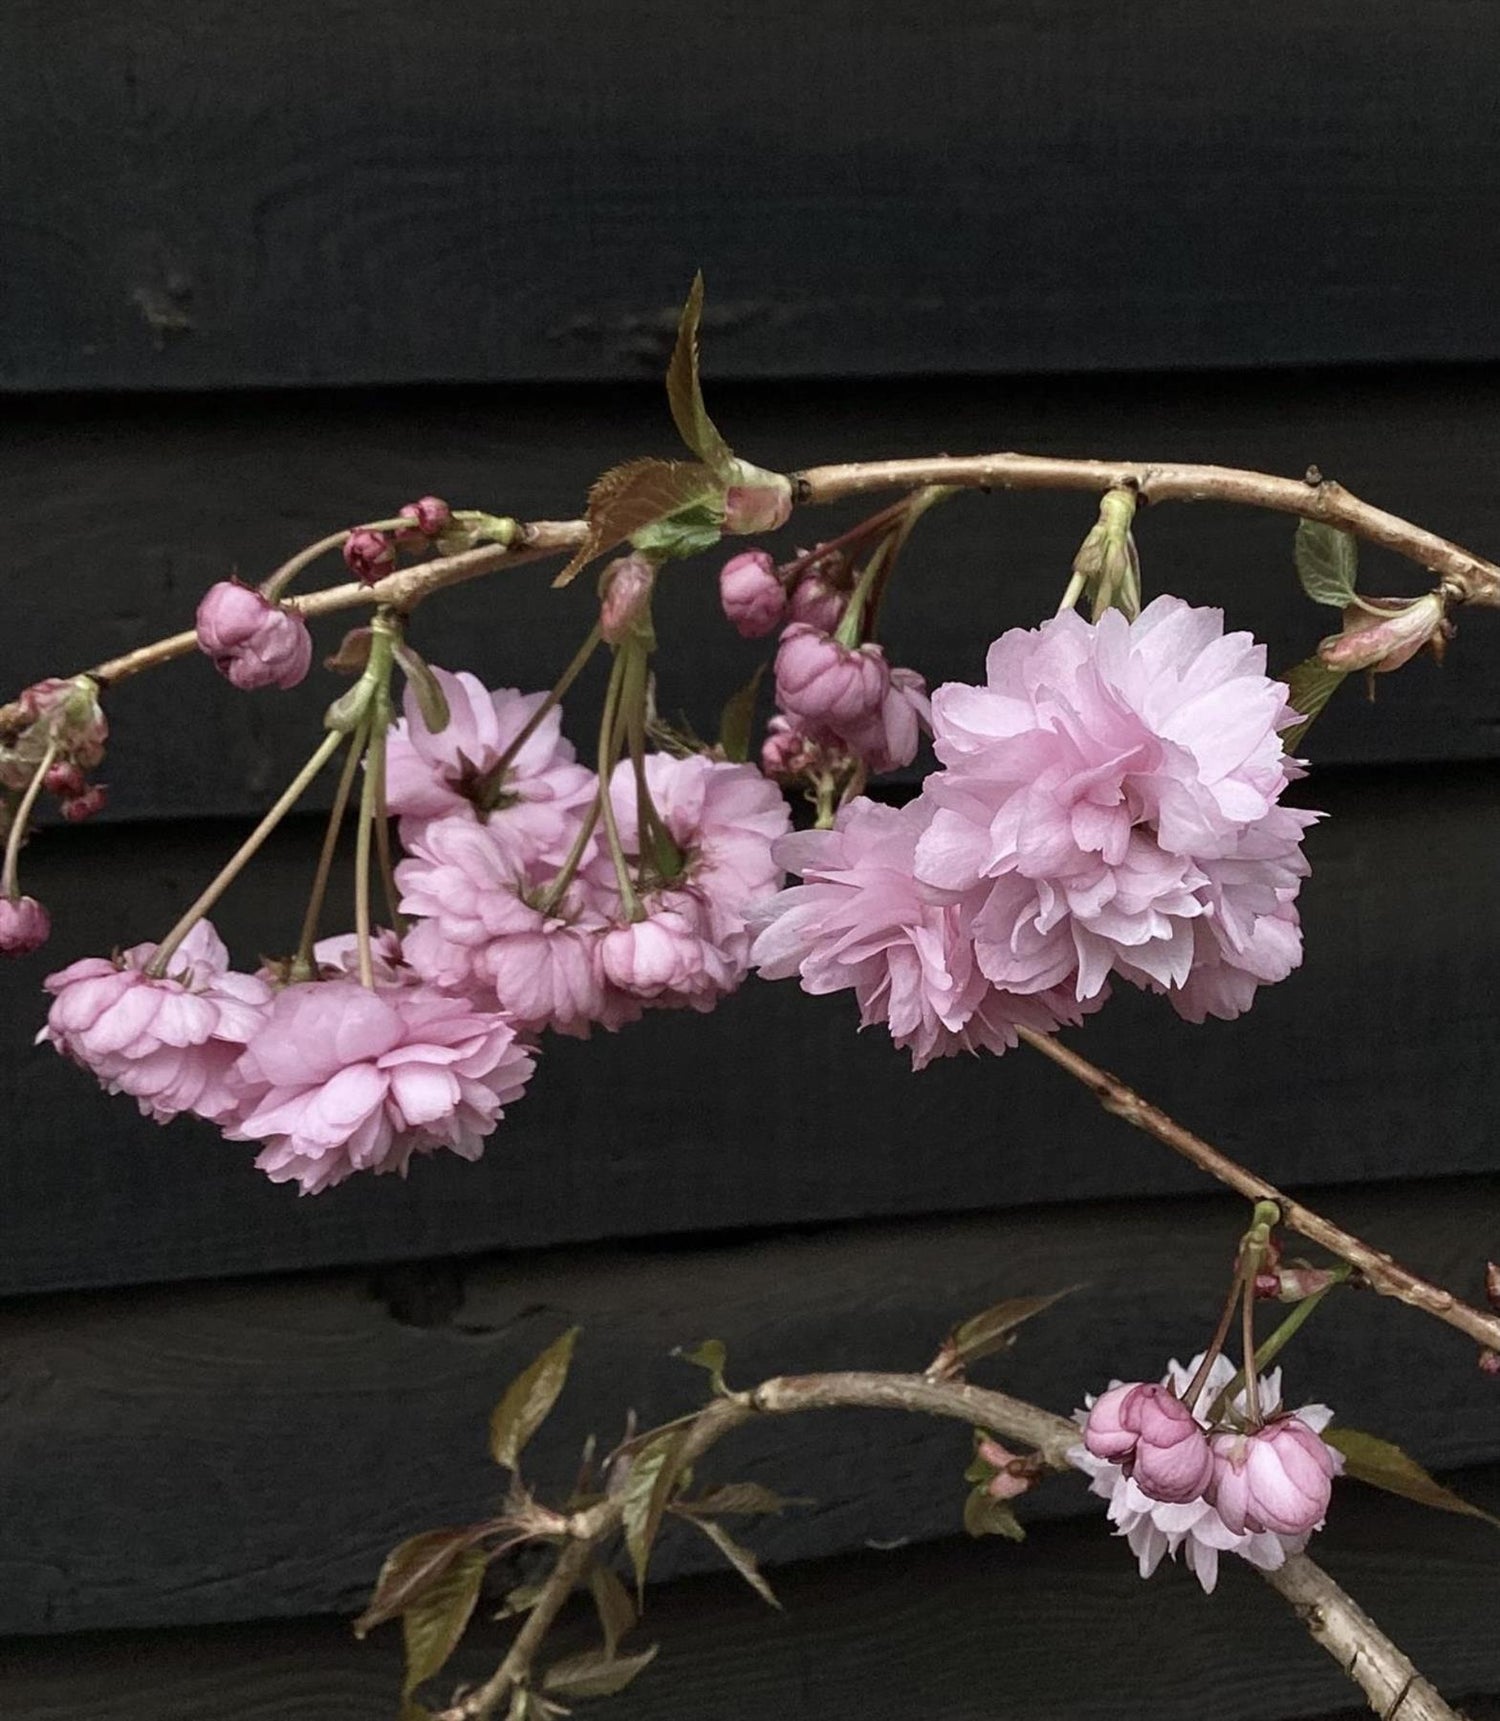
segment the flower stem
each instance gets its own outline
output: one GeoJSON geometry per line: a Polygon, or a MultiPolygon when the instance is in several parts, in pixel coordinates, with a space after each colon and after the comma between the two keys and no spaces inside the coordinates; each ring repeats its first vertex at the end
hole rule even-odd
{"type": "Polygon", "coordinates": [[[399,891],[396,883],[389,823],[390,816],[387,800],[387,732],[381,729],[373,739],[368,768],[376,773],[376,815],[374,828],[377,857],[388,914],[393,928],[400,935],[405,929],[406,923],[399,906],[399,891]]]}
{"type": "Polygon", "coordinates": [[[615,870],[626,919],[633,922],[642,918],[642,909],[631,880],[628,863],[619,834],[610,792],[610,782],[618,752],[618,720],[621,695],[628,650],[623,650],[616,655],[606,693],[599,737],[598,760],[598,806],[604,822],[607,842],[615,870]]]}
{"type": "Polygon", "coordinates": [[[647,865],[648,847],[660,881],[673,882],[682,872],[684,857],[670,833],[651,796],[645,764],[646,708],[648,653],[641,643],[634,639],[621,648],[627,655],[621,693],[621,718],[627,741],[636,786],[638,839],[638,872],[644,881],[647,865]]]}
{"type": "Polygon", "coordinates": [[[1195,1415],[1198,1400],[1207,1382],[1215,1362],[1222,1352],[1243,1288],[1243,1273],[1237,1268],[1231,1283],[1216,1329],[1199,1366],[1181,1398],[1182,1403],[1195,1415]]]}
{"type": "MultiPolygon", "coordinates": [[[[1335,1285],[1346,1282],[1353,1272],[1346,1264],[1333,1270],[1335,1276],[1332,1283],[1298,1302],[1276,1329],[1254,1352],[1255,1373],[1264,1373],[1335,1285]]],[[[1210,1421],[1216,1420],[1244,1386],[1247,1379],[1246,1369],[1242,1367],[1217,1397],[1209,1415],[1210,1421]]]]}
{"type": "Polygon", "coordinates": [[[18,865],[20,851],[28,824],[48,772],[58,752],[58,740],[54,737],[49,740],[34,774],[27,784],[6,839],[3,868],[0,872],[0,895],[13,902],[19,897],[18,865]]]}
{"type": "Polygon", "coordinates": [[[1074,609],[1086,589],[1087,581],[1085,575],[1075,572],[1071,577],[1058,606],[1057,614],[1074,609]]]}
{"type": "Polygon", "coordinates": [[[489,808],[498,803],[506,775],[521,750],[551,712],[570,689],[601,643],[602,636],[596,624],[545,698],[497,760],[484,774],[483,779],[476,787],[477,804],[489,808]]]}
{"type": "Polygon", "coordinates": [[[225,866],[188,909],[160,943],[145,972],[154,979],[164,977],[170,959],[189,932],[210,911],[332,757],[344,740],[344,735],[331,730],[303,767],[225,866]]]}
{"type": "Polygon", "coordinates": [[[1263,1423],[1259,1390],[1259,1372],[1256,1362],[1254,1323],[1254,1283],[1260,1259],[1247,1253],[1247,1260],[1242,1273],[1243,1292],[1242,1301],[1242,1339],[1244,1386],[1248,1421],[1252,1430],[1261,1427],[1263,1423]]]}
{"type": "Polygon", "coordinates": [[[384,820],[383,787],[383,762],[386,734],[392,715],[388,675],[377,688],[373,707],[369,718],[364,779],[362,784],[356,838],[355,873],[355,913],[359,979],[365,989],[374,990],[371,902],[372,866],[372,845],[377,825],[384,820]]]}
{"type": "Polygon", "coordinates": [[[357,769],[368,738],[368,726],[361,726],[350,738],[349,748],[336,790],[292,967],[292,978],[299,980],[315,978],[314,947],[340,831],[357,769]]]}
{"type": "Polygon", "coordinates": [[[556,910],[573,880],[598,822],[600,811],[600,800],[597,793],[561,867],[537,903],[538,911],[550,917],[556,910]]]}

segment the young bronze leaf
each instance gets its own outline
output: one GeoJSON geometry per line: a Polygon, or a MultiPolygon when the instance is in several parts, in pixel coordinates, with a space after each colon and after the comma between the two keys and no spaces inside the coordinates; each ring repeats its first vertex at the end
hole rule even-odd
{"type": "Polygon", "coordinates": [[[1345,1457],[1345,1475],[1432,1508],[1477,1518],[1500,1529],[1500,1518],[1466,1501],[1442,1485],[1395,1444],[1367,1432],[1335,1425],[1325,1430],[1321,1437],[1345,1457]]]}
{"type": "Polygon", "coordinates": [[[963,1516],[964,1529],[973,1537],[999,1535],[1018,1542],[1024,1539],[1025,1532],[1009,1503],[990,1496],[985,1485],[974,1488],[966,1499],[963,1516]]]}
{"type": "Polygon", "coordinates": [[[1320,714],[1348,673],[1331,668],[1315,655],[1296,665],[1281,677],[1289,688],[1289,703],[1305,717],[1303,722],[1282,732],[1283,747],[1289,753],[1294,752],[1300,745],[1315,718],[1320,714]]]}
{"type": "Polygon", "coordinates": [[[1315,602],[1342,609],[1348,606],[1354,596],[1357,567],[1357,543],[1351,534],[1321,522],[1303,519],[1296,529],[1294,556],[1297,573],[1305,593],[1315,602]]]}
{"type": "Polygon", "coordinates": [[[441,1578],[458,1557],[488,1531],[483,1525],[460,1528],[446,1528],[421,1533],[401,1543],[386,1557],[369,1604],[352,1626],[357,1637],[363,1638],[374,1627],[399,1615],[441,1578]]]}
{"type": "Polygon", "coordinates": [[[590,1585],[605,1640],[606,1653],[613,1658],[620,1640],[635,1626],[637,1617],[635,1605],[626,1587],[611,1568],[595,1564],[590,1573],[590,1585]]]}
{"type": "Polygon", "coordinates": [[[807,1499],[781,1496],[757,1483],[744,1482],[719,1485],[696,1499],[680,1502],[680,1510],[686,1515],[750,1515],[779,1514],[789,1506],[811,1504],[807,1499]]]}
{"type": "Polygon", "coordinates": [[[960,1370],[975,1361],[1010,1347],[1017,1328],[1079,1287],[1073,1286],[1050,1294],[1007,1299],[960,1324],[945,1341],[941,1354],[947,1365],[960,1370]]]}
{"type": "Polygon", "coordinates": [[[566,1379],[579,1329],[574,1327],[567,1330],[512,1382],[492,1414],[490,1424],[490,1452],[496,1462],[513,1470],[518,1466],[521,1452],[551,1411],[566,1379]]]}
{"type": "Polygon", "coordinates": [[[689,1519],[716,1546],[732,1566],[766,1603],[780,1610],[781,1605],[761,1571],[754,1555],[731,1537],[722,1525],[710,1519],[694,1518],[689,1519]]]}
{"type": "Polygon", "coordinates": [[[700,270],[695,277],[680,318],[674,350],[667,374],[668,401],[674,422],[686,446],[702,461],[719,474],[726,474],[733,465],[735,457],[709,416],[703,400],[699,371],[699,332],[704,296],[703,276],[700,270]]]}
{"type": "Polygon", "coordinates": [[[625,1539],[637,1580],[638,1593],[643,1593],[646,1573],[651,1551],[667,1504],[680,1475],[681,1431],[673,1431],[643,1445],[632,1458],[622,1497],[622,1515],[625,1539]]]}
{"type": "Polygon", "coordinates": [[[408,1700],[417,1687],[441,1670],[460,1639],[474,1611],[487,1563],[485,1555],[475,1548],[460,1555],[437,1582],[427,1587],[402,1615],[406,1665],[403,1695],[408,1700]]]}
{"type": "Polygon", "coordinates": [[[623,1657],[595,1650],[580,1653],[557,1663],[547,1670],[542,1680],[543,1690],[569,1698],[583,1698],[613,1695],[627,1686],[653,1661],[659,1646],[653,1645],[639,1654],[623,1657]]]}
{"type": "Polygon", "coordinates": [[[566,586],[587,563],[642,528],[723,491],[712,472],[704,465],[643,457],[604,472],[590,490],[586,512],[587,534],[584,542],[552,584],[566,586]]]}
{"type": "Polygon", "coordinates": [[[763,661],[747,682],[728,699],[722,709],[719,731],[719,744],[726,760],[737,763],[747,761],[749,757],[757,695],[767,666],[763,661]]]}

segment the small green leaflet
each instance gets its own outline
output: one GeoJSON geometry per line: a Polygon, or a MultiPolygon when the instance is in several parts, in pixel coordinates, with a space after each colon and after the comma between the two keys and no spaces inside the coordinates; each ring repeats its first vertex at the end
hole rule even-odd
{"type": "Polygon", "coordinates": [[[1009,1503],[990,1496],[984,1484],[974,1488],[966,1499],[963,1516],[964,1529],[972,1536],[977,1538],[989,1535],[999,1535],[1016,1542],[1024,1540],[1025,1532],[1009,1503]]]}
{"type": "Polygon", "coordinates": [[[759,665],[750,679],[727,700],[721,712],[719,731],[719,744],[727,761],[738,763],[748,761],[757,697],[767,666],[764,662],[759,665]]]}
{"type": "Polygon", "coordinates": [[[724,1483],[712,1488],[698,1498],[679,1502],[674,1509],[686,1516],[779,1514],[788,1507],[813,1503],[804,1497],[782,1497],[757,1482],[724,1483]]]}
{"type": "Polygon", "coordinates": [[[712,1520],[689,1517],[690,1521],[717,1547],[731,1565],[763,1600],[780,1611],[781,1605],[761,1571],[754,1555],[735,1540],[722,1525],[712,1520]]]}
{"type": "Polygon", "coordinates": [[[361,1638],[376,1626],[402,1613],[427,1590],[435,1585],[458,1558],[487,1532],[487,1526],[473,1526],[461,1529],[439,1529],[418,1534],[399,1544],[385,1559],[367,1610],[353,1623],[355,1635],[361,1638]]]}
{"type": "Polygon", "coordinates": [[[1079,1287],[1073,1286],[1050,1294],[1007,1299],[960,1324],[945,1341],[940,1354],[949,1366],[961,1370],[974,1361],[1011,1347],[1016,1329],[1079,1287]]]}
{"type": "Polygon", "coordinates": [[[1330,1426],[1321,1437],[1345,1457],[1345,1475],[1432,1508],[1477,1518],[1500,1529],[1500,1518],[1468,1502],[1439,1483],[1399,1447],[1373,1434],[1340,1426],[1330,1426]]]}
{"type": "Polygon", "coordinates": [[[1299,579],[1306,594],[1315,602],[1340,609],[1347,607],[1354,599],[1357,564],[1357,544],[1351,534],[1321,522],[1303,519],[1299,521],[1294,544],[1294,558],[1299,579]]]}
{"type": "Polygon", "coordinates": [[[640,1448],[632,1459],[622,1498],[622,1514],[625,1540],[637,1580],[638,1593],[642,1593],[651,1552],[667,1504],[680,1477],[681,1431],[675,1431],[648,1442],[640,1448]]]}
{"type": "Polygon", "coordinates": [[[1312,724],[1345,679],[1348,672],[1331,668],[1315,655],[1294,666],[1281,677],[1289,689],[1289,703],[1304,716],[1304,722],[1281,732],[1285,752],[1292,755],[1301,744],[1312,724]]]}
{"type": "Polygon", "coordinates": [[[606,1655],[613,1657],[620,1641],[634,1626],[637,1617],[635,1605],[625,1585],[611,1568],[596,1564],[590,1571],[589,1582],[605,1640],[606,1655]]]}
{"type": "Polygon", "coordinates": [[[415,1689],[442,1669],[461,1637],[474,1611],[487,1563],[486,1556],[479,1550],[468,1550],[453,1563],[438,1582],[428,1588],[404,1611],[403,1625],[406,1665],[403,1698],[409,1701],[415,1689]]]}
{"type": "Polygon", "coordinates": [[[613,1695],[628,1686],[654,1659],[658,1646],[653,1645],[637,1655],[621,1657],[595,1650],[580,1653],[557,1663],[547,1670],[542,1681],[543,1690],[573,1699],[613,1695]]]}
{"type": "Polygon", "coordinates": [[[590,490],[586,512],[587,533],[585,540],[552,584],[565,587],[588,562],[625,539],[643,533],[644,529],[697,505],[709,505],[718,497],[721,510],[723,485],[706,465],[666,461],[648,457],[628,462],[602,473],[590,490]]]}
{"type": "Polygon", "coordinates": [[[675,346],[667,374],[668,401],[673,420],[686,446],[708,467],[726,481],[736,466],[735,456],[707,413],[701,390],[698,338],[704,299],[704,281],[700,270],[695,277],[679,321],[675,346]]]}
{"type": "Polygon", "coordinates": [[[522,1450],[550,1413],[566,1379],[579,1329],[574,1327],[567,1330],[512,1382],[491,1416],[489,1441],[491,1455],[496,1462],[513,1470],[517,1468],[522,1450]]]}
{"type": "Polygon", "coordinates": [[[449,726],[450,714],[447,699],[432,669],[417,651],[401,640],[393,646],[395,660],[403,671],[415,695],[424,726],[433,734],[439,734],[449,726]]]}

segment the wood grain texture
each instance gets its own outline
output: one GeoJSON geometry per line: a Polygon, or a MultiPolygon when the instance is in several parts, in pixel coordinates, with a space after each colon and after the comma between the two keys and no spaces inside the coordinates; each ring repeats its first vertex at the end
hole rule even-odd
{"type": "MultiPolygon", "coordinates": [[[[486,1417],[509,1379],[567,1324],[584,1328],[569,1390],[529,1453],[528,1478],[545,1487],[567,1479],[587,1431],[611,1438],[629,1405],[650,1422],[687,1410],[704,1390],[701,1374],[668,1353],[712,1334],[728,1344],[731,1383],[833,1367],[922,1368],[953,1321],[1002,1297],[1089,1282],[1028,1330],[1013,1355],[983,1371],[1019,1395],[1064,1411],[1110,1376],[1140,1377],[1204,1341],[1220,1301],[1244,1206],[1216,1199],[1165,1206],[1079,1208],[682,1247],[498,1257],[440,1278],[422,1308],[409,1288],[349,1275],[29,1301],[0,1311],[4,1417],[0,1417],[0,1632],[61,1631],[343,1611],[356,1607],[390,1545],[421,1528],[469,1521],[493,1508],[502,1480],[484,1452],[486,1417]]],[[[834,1412],[748,1428],[704,1465],[705,1479],[754,1479],[816,1503],[754,1530],[755,1547],[772,1564],[954,1531],[970,1444],[963,1428],[879,1412],[834,1412]]],[[[1491,1464],[1500,1457],[1496,1390],[1453,1336],[1408,1310],[1352,1295],[1320,1312],[1288,1358],[1290,1400],[1327,1399],[1351,1425],[1381,1431],[1433,1466],[1491,1464]]],[[[1356,1228],[1378,1230],[1412,1265],[1465,1288],[1475,1280],[1500,1228],[1500,1195],[1492,1181],[1339,1195],[1335,1210],[1356,1228]]],[[[1025,1504],[1028,1517],[1093,1511],[1079,1478],[1061,1478],[1025,1504]]],[[[715,1556],[685,1529],[662,1544],[660,1575],[701,1568],[715,1556]]],[[[1495,1472],[1470,1484],[1477,1497],[1495,1505],[1495,1472]]]]}
{"type": "MultiPolygon", "coordinates": [[[[189,624],[201,591],[234,569],[253,579],[337,525],[385,515],[410,496],[436,491],[454,502],[532,517],[574,516],[593,477],[624,457],[674,448],[662,388],[599,389],[33,403],[13,412],[0,464],[9,527],[4,589],[18,595],[0,639],[0,689],[75,669],[189,624]]],[[[725,431],[753,457],[786,470],[813,460],[1018,447],[1049,453],[1198,458],[1297,474],[1312,460],[1353,489],[1485,553],[1500,543],[1500,370],[1431,371],[1386,375],[1322,375],[739,388],[712,392],[725,431]]],[[[1086,496],[964,496],[927,517],[908,551],[883,624],[893,656],[940,680],[979,677],[987,639],[1052,611],[1094,508],[1086,496]]],[[[294,693],[236,694],[202,661],[184,661],[122,687],[113,699],[112,816],[258,812],[310,750],[335,681],[319,672],[294,693]]],[[[1137,521],[1147,586],[1217,605],[1267,643],[1273,668],[1307,656],[1335,618],[1304,599],[1292,574],[1290,522],[1244,510],[1162,506],[1137,521]]],[[[1382,681],[1375,705],[1347,687],[1311,734],[1317,764],[1500,756],[1500,620],[1481,613],[1466,619],[1441,671],[1426,660],[1382,681]]],[[[439,596],[417,615],[413,637],[434,662],[473,669],[497,685],[548,686],[589,626],[590,581],[558,594],[545,564],[439,596]]],[[[713,556],[673,569],[659,600],[661,702],[712,734],[723,701],[768,651],[738,638],[718,615],[713,556]]],[[[1375,551],[1362,559],[1366,591],[1404,594],[1421,588],[1421,571],[1375,551]]],[[[603,676],[593,671],[568,699],[568,730],[583,747],[596,730],[603,676]]],[[[821,509],[797,524],[795,542],[857,515],[821,509]]],[[[350,619],[320,625],[318,639],[330,651],[350,619]]]]}
{"type": "MultiPolygon", "coordinates": [[[[187,1119],[161,1130],[31,1038],[45,1015],[40,976],[76,956],[158,936],[232,846],[232,832],[216,826],[65,832],[34,847],[30,880],[56,914],[57,932],[45,952],[0,966],[0,1293],[440,1256],[576,1240],[1202,1190],[1202,1175],[1099,1110],[1086,1094],[1031,1053],[942,1061],[915,1077],[882,1033],[856,1034],[853,1002],[752,980],[709,1021],[662,1012],[619,1034],[548,1044],[535,1079],[475,1166],[448,1156],[416,1163],[408,1180],[358,1178],[313,1200],[268,1183],[251,1168],[252,1152],[187,1119]]],[[[1288,1186],[1499,1170],[1494,1079],[1500,930],[1472,908],[1494,885],[1495,768],[1433,774],[1325,779],[1310,790],[1332,816],[1311,835],[1314,874],[1304,894],[1307,964],[1238,1023],[1182,1026],[1163,1004],[1126,988],[1075,1036],[1079,1048],[1264,1174],[1288,1186]]],[[[232,893],[217,921],[242,961],[291,944],[313,863],[313,832],[294,828],[259,862],[258,883],[232,893]]],[[[342,899],[328,924],[350,924],[342,899]]]]}
{"type": "Polygon", "coordinates": [[[1497,357],[1495,196],[1500,185],[1488,73],[1500,27],[1486,0],[1276,0],[1254,8],[1195,0],[1102,10],[1084,0],[977,1],[943,10],[839,1],[810,14],[790,0],[684,8],[658,0],[503,8],[462,0],[434,17],[410,0],[351,0],[290,13],[270,0],[153,0],[123,9],[104,0],[11,0],[0,51],[15,73],[3,120],[6,385],[13,389],[198,387],[405,380],[629,377],[657,368],[694,267],[711,280],[716,365],[724,374],[843,375],[1497,357]]]}

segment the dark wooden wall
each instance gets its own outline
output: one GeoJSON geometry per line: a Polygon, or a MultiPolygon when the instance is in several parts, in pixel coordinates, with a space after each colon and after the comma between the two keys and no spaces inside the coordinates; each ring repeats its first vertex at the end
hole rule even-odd
{"type": "MultiPolygon", "coordinates": [[[[673,445],[657,376],[692,268],[709,273],[706,366],[714,409],[737,445],[766,464],[1002,447],[1322,470],[1486,553],[1500,549],[1500,162],[1491,88],[1500,16],[1481,0],[1007,4],[498,6],[345,0],[308,11],[254,0],[14,0],[0,11],[0,60],[15,69],[0,117],[5,689],[182,626],[204,586],[233,568],[255,578],[305,540],[423,492],[532,517],[568,515],[602,466],[673,445]]],[[[515,1368],[570,1320],[585,1326],[575,1384],[538,1450],[544,1474],[626,1408],[670,1415],[699,1384],[667,1351],[712,1330],[730,1343],[732,1372],[921,1364],[953,1317],[1002,1295],[1085,1281],[1004,1367],[1014,1387],[1066,1411],[1086,1383],[1194,1348],[1213,1316],[1240,1210],[1024,1054],[910,1073],[839,1001],[753,984],[708,1021],[662,1017],[586,1046],[559,1044],[478,1167],[438,1163],[306,1201],[255,1176],[246,1151],[186,1125],[159,1132],[31,1043],[44,971],[72,956],[158,935],[305,751],[328,685],[241,698],[196,660],[120,689],[108,819],[36,842],[27,875],[59,922],[46,955],[0,971],[0,1712],[19,1721],[354,1721],[391,1711],[390,1645],[352,1648],[342,1627],[392,1541],[483,1509],[496,1480],[482,1453],[483,1414],[515,1368]]],[[[1304,801],[1332,815],[1311,837],[1307,964],[1241,1024],[1180,1029],[1152,999],[1120,998],[1080,1043],[1218,1141],[1468,1295],[1500,1243],[1499,964],[1500,623],[1472,616],[1442,669],[1419,663],[1367,703],[1347,692],[1315,729],[1304,801]]],[[[1327,1715],[1349,1701],[1337,1676],[1243,1573],[1208,1603],[1176,1572],[1143,1587],[1075,1484],[1036,1497],[1028,1547],[958,1545],[962,1433],[832,1417],[723,1454],[721,1466],[816,1498],[757,1539],[791,1610],[773,1621],[669,1542],[659,1616],[669,1648],[622,1715],[1034,1717],[1327,1715]]],[[[888,612],[894,649],[935,678],[976,674],[987,638],[1049,604],[1091,512],[1083,497],[964,497],[924,523],[888,612]]],[[[1292,1377],[1500,1506],[1500,1401],[1462,1342],[1405,1310],[1358,1301],[1320,1316],[1296,1348],[1292,1377]]],[[[1329,1562],[1454,1693],[1500,1692],[1493,1532],[1385,1508],[1349,1488],[1326,1539],[1329,1562]]],[[[1287,521],[1184,507],[1139,522],[1148,582],[1225,608],[1290,664],[1328,625],[1294,586],[1287,521]]],[[[534,568],[456,592],[419,612],[421,649],[501,682],[545,686],[586,624],[586,582],[560,596],[534,568]]],[[[676,570],[662,609],[664,702],[706,725],[757,654],[713,621],[711,568],[676,570]]],[[[219,917],[241,953],[283,945],[310,868],[311,823],[294,820],[219,917]]],[[[1372,553],[1367,588],[1405,592],[1421,575],[1372,553]]],[[[585,685],[568,704],[581,741],[600,693],[585,685]]]]}

